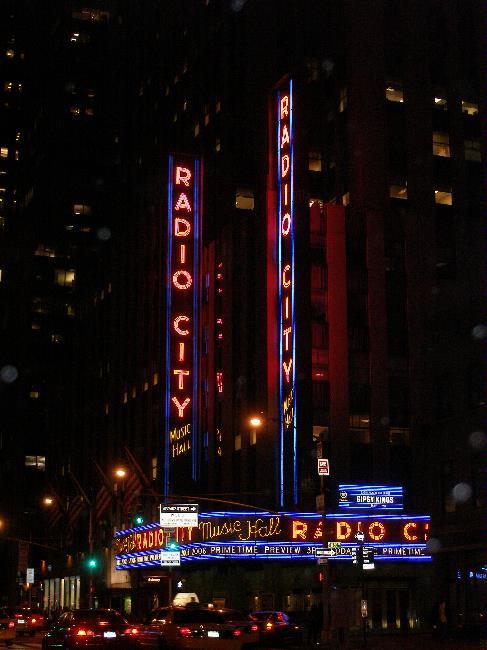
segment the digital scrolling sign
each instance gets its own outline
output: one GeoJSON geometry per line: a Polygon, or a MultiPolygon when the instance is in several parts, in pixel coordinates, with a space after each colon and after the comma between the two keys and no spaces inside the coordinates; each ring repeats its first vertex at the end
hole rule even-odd
{"type": "MultiPolygon", "coordinates": [[[[430,516],[332,514],[326,515],[325,524],[321,515],[313,513],[247,513],[227,512],[223,513],[200,513],[198,527],[177,529],[182,562],[191,561],[229,559],[264,560],[315,560],[315,550],[328,542],[339,542],[332,560],[352,560],[358,546],[356,539],[357,532],[364,532],[364,544],[373,548],[375,561],[431,561],[426,546],[429,530],[430,516]]],[[[164,532],[157,523],[117,532],[114,542],[117,569],[140,568],[159,565],[161,550],[164,546],[164,532]]]]}
{"type": "Polygon", "coordinates": [[[298,502],[297,487],[296,368],[295,286],[295,235],[294,212],[294,164],[293,85],[291,79],[287,79],[277,90],[276,99],[277,160],[276,173],[278,198],[277,245],[279,332],[279,401],[280,447],[279,469],[280,483],[280,504],[284,506],[285,478],[288,474],[286,470],[288,465],[287,459],[292,459],[293,501],[298,502]]]}
{"type": "Polygon", "coordinates": [[[201,178],[200,163],[197,158],[184,155],[170,155],[168,168],[167,263],[166,334],[166,415],[165,448],[165,493],[169,494],[170,488],[177,477],[195,477],[196,465],[198,374],[198,312],[199,278],[200,214],[200,188],[201,178]]]}

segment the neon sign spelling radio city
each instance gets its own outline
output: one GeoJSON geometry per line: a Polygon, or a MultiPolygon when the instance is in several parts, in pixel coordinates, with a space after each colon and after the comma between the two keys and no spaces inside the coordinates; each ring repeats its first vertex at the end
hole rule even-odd
{"type": "Polygon", "coordinates": [[[199,162],[193,158],[170,155],[169,162],[167,279],[166,346],[166,491],[169,486],[169,466],[177,460],[190,455],[194,446],[197,388],[197,338],[198,324],[197,319],[199,233],[199,162]]]}
{"type": "Polygon", "coordinates": [[[295,235],[293,202],[294,198],[293,181],[293,106],[292,81],[288,80],[277,93],[277,142],[278,148],[277,165],[278,207],[278,267],[279,313],[280,409],[281,435],[280,472],[281,504],[284,491],[285,457],[289,457],[292,447],[293,466],[294,500],[297,501],[296,448],[297,444],[296,435],[295,357],[294,269],[294,241],[295,235]],[[293,445],[288,443],[291,436],[293,445]]]}

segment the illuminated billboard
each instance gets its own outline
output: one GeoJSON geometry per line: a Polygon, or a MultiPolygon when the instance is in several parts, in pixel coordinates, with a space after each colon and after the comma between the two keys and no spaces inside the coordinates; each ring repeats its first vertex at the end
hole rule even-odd
{"type": "Polygon", "coordinates": [[[390,510],[401,511],[403,508],[403,486],[339,484],[339,507],[348,509],[353,511],[366,510],[390,510]]]}
{"type": "MultiPolygon", "coordinates": [[[[324,528],[322,516],[314,513],[249,513],[228,512],[200,514],[198,527],[177,529],[182,561],[215,560],[223,558],[242,559],[306,560],[315,561],[315,549],[328,542],[338,543],[332,560],[352,560],[358,546],[356,534],[363,531],[365,545],[374,549],[374,559],[378,561],[427,561],[431,559],[426,548],[429,530],[430,516],[331,514],[326,516],[324,528]]],[[[114,542],[117,569],[132,568],[157,565],[164,542],[164,534],[158,523],[142,526],[117,532],[114,542]]]]}
{"type": "Polygon", "coordinates": [[[292,80],[288,79],[277,90],[275,108],[275,124],[277,144],[276,166],[275,170],[277,190],[277,218],[276,222],[278,310],[279,391],[279,418],[280,428],[279,477],[280,505],[284,506],[284,492],[292,492],[294,504],[298,503],[297,462],[297,445],[296,372],[295,281],[295,235],[294,212],[294,135],[293,112],[293,87],[292,80]],[[288,484],[292,480],[292,491],[288,484]]]}
{"type": "Polygon", "coordinates": [[[169,156],[168,175],[167,232],[166,264],[167,268],[166,327],[166,384],[165,461],[165,494],[173,490],[177,481],[196,477],[196,464],[198,393],[198,314],[199,280],[200,214],[200,186],[201,180],[200,163],[197,158],[176,154],[169,156]]]}

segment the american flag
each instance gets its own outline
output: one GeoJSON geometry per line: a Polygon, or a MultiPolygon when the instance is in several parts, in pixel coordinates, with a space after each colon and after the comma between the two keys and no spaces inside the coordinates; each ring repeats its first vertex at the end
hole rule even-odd
{"type": "Polygon", "coordinates": [[[112,498],[112,494],[104,484],[99,489],[95,497],[95,503],[94,507],[95,521],[100,521],[108,508],[111,504],[112,498]]]}
{"type": "Polygon", "coordinates": [[[71,500],[67,513],[68,524],[68,528],[73,528],[77,520],[81,514],[85,505],[83,498],[79,494],[71,500]]]}
{"type": "Polygon", "coordinates": [[[126,516],[134,502],[142,490],[142,484],[137,473],[135,472],[131,472],[125,482],[123,496],[123,511],[126,516]]]}
{"type": "Polygon", "coordinates": [[[63,512],[58,501],[57,496],[53,498],[53,502],[49,508],[47,515],[47,522],[49,527],[52,528],[56,526],[59,522],[63,515],[63,512]]]}

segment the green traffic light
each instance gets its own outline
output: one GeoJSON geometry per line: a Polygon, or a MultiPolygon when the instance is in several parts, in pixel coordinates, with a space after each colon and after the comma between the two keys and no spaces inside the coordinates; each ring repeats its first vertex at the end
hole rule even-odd
{"type": "Polygon", "coordinates": [[[177,550],[179,549],[179,545],[175,541],[171,541],[168,545],[168,548],[171,550],[177,550]]]}
{"type": "Polygon", "coordinates": [[[87,561],[87,567],[91,569],[96,568],[97,564],[97,560],[94,558],[89,558],[87,561]]]}
{"type": "Polygon", "coordinates": [[[135,522],[138,526],[139,525],[143,524],[144,520],[143,516],[139,515],[138,514],[135,518],[135,522]]]}

